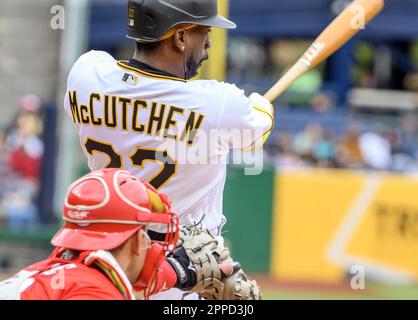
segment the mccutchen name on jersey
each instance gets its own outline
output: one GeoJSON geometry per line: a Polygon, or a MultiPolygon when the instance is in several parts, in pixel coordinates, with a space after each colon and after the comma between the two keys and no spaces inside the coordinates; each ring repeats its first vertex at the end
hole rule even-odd
{"type": "Polygon", "coordinates": [[[77,91],[70,91],[68,96],[74,123],[96,126],[104,126],[109,128],[135,132],[142,134],[152,135],[175,140],[185,142],[189,145],[193,145],[194,139],[204,120],[205,116],[192,110],[186,111],[183,107],[174,106],[156,102],[148,102],[144,100],[97,93],[90,93],[89,104],[78,104],[77,91]],[[141,123],[139,117],[141,112],[147,112],[148,116],[148,120],[141,123]],[[103,108],[99,112],[98,108],[103,108]],[[181,124],[182,128],[177,127],[181,124]]]}

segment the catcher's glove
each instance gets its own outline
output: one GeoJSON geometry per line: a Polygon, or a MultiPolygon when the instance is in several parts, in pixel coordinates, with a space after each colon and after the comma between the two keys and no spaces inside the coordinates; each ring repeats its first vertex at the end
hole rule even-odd
{"type": "Polygon", "coordinates": [[[218,241],[211,236],[207,231],[197,226],[187,226],[181,230],[177,248],[171,257],[167,258],[170,263],[176,272],[178,277],[176,287],[191,292],[195,292],[205,299],[210,300],[260,300],[260,291],[255,281],[250,281],[240,267],[239,263],[233,262],[228,249],[219,246],[218,241]],[[230,267],[230,272],[227,276],[223,271],[228,264],[230,267]]]}

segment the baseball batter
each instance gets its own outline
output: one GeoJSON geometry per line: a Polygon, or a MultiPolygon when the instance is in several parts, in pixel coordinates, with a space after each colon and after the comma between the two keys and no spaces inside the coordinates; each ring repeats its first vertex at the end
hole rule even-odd
{"type": "MultiPolygon", "coordinates": [[[[169,196],[173,203],[173,210],[179,213],[181,225],[200,224],[221,241],[221,230],[226,221],[223,214],[222,199],[229,153],[231,149],[251,150],[262,145],[273,126],[273,108],[269,101],[255,93],[248,97],[234,85],[216,81],[189,81],[195,76],[203,61],[208,59],[208,50],[211,46],[210,33],[212,27],[231,29],[236,27],[234,23],[217,14],[217,0],[133,0],[128,3],[127,36],[136,41],[136,53],[130,61],[117,61],[106,52],[90,51],[79,58],[69,74],[64,105],[66,111],[74,123],[91,170],[107,167],[124,168],[169,196]]],[[[149,226],[155,239],[162,237],[162,231],[156,226],[149,226]]]]}

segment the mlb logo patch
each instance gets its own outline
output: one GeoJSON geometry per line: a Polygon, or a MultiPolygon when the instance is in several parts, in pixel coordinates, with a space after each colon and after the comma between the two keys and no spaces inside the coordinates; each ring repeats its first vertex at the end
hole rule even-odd
{"type": "Polygon", "coordinates": [[[136,11],[135,7],[129,7],[128,12],[128,25],[131,27],[135,26],[136,11]]]}
{"type": "Polygon", "coordinates": [[[122,79],[122,81],[130,85],[136,85],[138,80],[138,76],[128,73],[125,73],[122,79]]]}

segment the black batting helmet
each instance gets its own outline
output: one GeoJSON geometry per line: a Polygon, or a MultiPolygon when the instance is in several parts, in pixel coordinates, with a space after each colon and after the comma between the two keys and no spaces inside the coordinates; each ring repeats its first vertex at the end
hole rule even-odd
{"type": "Polygon", "coordinates": [[[130,0],[128,6],[127,37],[140,42],[158,42],[164,34],[172,28],[177,25],[186,23],[227,29],[233,29],[237,26],[231,21],[218,14],[217,0],[130,0]]]}

